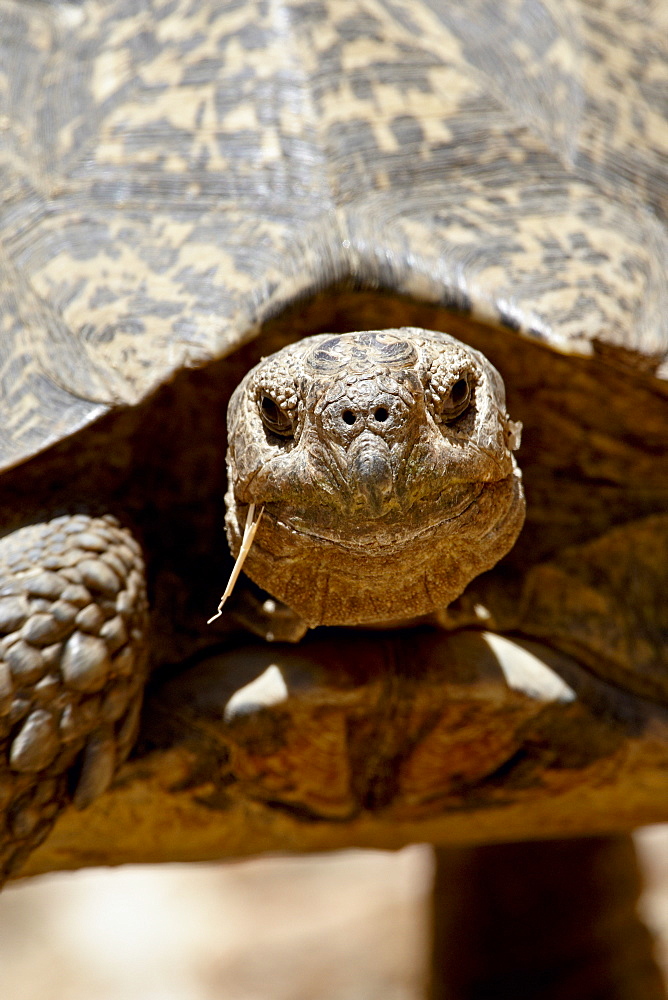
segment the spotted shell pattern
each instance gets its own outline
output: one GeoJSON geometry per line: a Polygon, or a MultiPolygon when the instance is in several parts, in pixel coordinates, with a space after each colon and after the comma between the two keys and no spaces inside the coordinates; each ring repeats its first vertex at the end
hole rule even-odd
{"type": "Polygon", "coordinates": [[[664,374],[668,316],[667,278],[668,151],[665,122],[668,85],[668,16],[661,0],[630,5],[624,0],[476,0],[464,5],[439,0],[250,0],[234,5],[207,0],[92,0],[38,4],[0,0],[0,397],[3,409],[0,467],[14,464],[97,418],[110,407],[136,403],[182,366],[197,365],[235,350],[265,318],[302,295],[345,279],[462,309],[564,351],[590,353],[603,345],[664,374]]]}

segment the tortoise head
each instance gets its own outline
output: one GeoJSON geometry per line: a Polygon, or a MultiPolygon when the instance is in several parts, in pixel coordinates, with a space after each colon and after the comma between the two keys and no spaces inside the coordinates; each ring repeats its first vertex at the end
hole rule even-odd
{"type": "Polygon", "coordinates": [[[408,619],[449,605],[475,576],[493,566],[513,546],[524,520],[524,501],[520,476],[512,453],[519,443],[519,426],[508,419],[502,378],[483,355],[451,337],[414,328],[316,336],[288,346],[253,368],[233,393],[228,414],[228,455],[227,532],[232,550],[237,552],[249,503],[264,506],[264,515],[244,568],[251,579],[292,608],[310,624],[356,624],[408,619]]]}

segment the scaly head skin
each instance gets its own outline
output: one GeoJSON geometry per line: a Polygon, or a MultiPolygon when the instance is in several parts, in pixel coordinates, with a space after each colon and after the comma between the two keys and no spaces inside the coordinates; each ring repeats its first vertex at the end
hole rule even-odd
{"type": "Polygon", "coordinates": [[[258,584],[283,601],[312,626],[360,624],[413,618],[449,605],[476,575],[491,568],[514,544],[525,517],[521,479],[511,451],[518,447],[520,427],[507,417],[502,379],[483,355],[447,335],[413,328],[315,336],[288,346],[250,370],[231,398],[228,416],[228,457],[227,532],[232,550],[237,553],[249,503],[266,508],[243,570],[258,584]]]}

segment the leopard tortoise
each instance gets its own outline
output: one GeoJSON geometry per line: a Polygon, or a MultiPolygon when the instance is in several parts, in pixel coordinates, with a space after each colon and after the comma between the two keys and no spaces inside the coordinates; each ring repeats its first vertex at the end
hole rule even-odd
{"type": "Polygon", "coordinates": [[[1,390],[0,691],[0,871],[16,871],[68,802],[84,806],[105,789],[133,744],[147,669],[173,667],[215,644],[239,644],[247,627],[266,637],[295,639],[319,622],[388,624],[421,618],[444,630],[470,625],[540,640],[620,688],[664,705],[668,699],[665,627],[668,407],[666,398],[668,153],[666,6],[609,0],[447,3],[443,0],[242,0],[104,0],[0,1],[0,382],[1,390]],[[225,493],[230,541],[236,551],[250,504],[263,509],[245,567],[250,577],[211,626],[205,624],[225,582],[225,493]],[[225,407],[237,384],[231,411],[230,482],[225,467],[225,407]]]}

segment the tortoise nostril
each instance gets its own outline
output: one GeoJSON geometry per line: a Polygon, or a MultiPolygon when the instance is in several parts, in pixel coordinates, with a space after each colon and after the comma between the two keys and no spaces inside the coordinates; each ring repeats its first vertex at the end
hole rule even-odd
{"type": "Polygon", "coordinates": [[[384,407],[378,407],[374,413],[374,418],[380,422],[384,422],[388,419],[389,415],[388,410],[384,407]]]}
{"type": "Polygon", "coordinates": [[[345,423],[349,425],[353,425],[356,421],[356,415],[350,410],[346,410],[342,412],[342,417],[345,423]]]}

